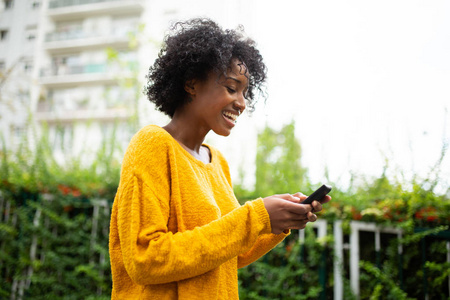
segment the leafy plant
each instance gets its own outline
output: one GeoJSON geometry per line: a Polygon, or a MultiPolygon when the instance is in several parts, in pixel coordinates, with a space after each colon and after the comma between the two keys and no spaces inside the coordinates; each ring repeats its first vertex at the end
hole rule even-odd
{"type": "Polygon", "coordinates": [[[322,262],[324,247],[318,242],[312,229],[308,227],[305,241],[302,244],[297,237],[293,234],[286,239],[263,258],[239,271],[240,289],[240,299],[318,299],[320,293],[324,291],[324,287],[320,285],[319,274],[318,269],[322,262]]]}

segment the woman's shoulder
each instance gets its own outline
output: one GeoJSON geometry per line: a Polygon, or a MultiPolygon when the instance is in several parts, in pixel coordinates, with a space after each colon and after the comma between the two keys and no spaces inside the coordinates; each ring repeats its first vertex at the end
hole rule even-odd
{"type": "Polygon", "coordinates": [[[166,178],[171,146],[170,135],[161,127],[154,125],[147,125],[138,131],[131,140],[125,153],[122,165],[122,177],[127,179],[131,175],[140,177],[149,182],[156,180],[155,178],[166,178]],[[152,175],[154,178],[150,179],[152,175]]]}
{"type": "Polygon", "coordinates": [[[166,130],[159,126],[155,125],[147,125],[139,130],[132,138],[132,142],[152,141],[153,142],[165,142],[169,141],[170,135],[166,130]]]}
{"type": "Polygon", "coordinates": [[[142,155],[147,156],[150,154],[160,154],[166,152],[172,142],[172,139],[169,133],[162,128],[156,125],[147,125],[139,130],[132,138],[128,146],[127,151],[128,155],[136,156],[140,156],[142,155]]]}
{"type": "Polygon", "coordinates": [[[165,146],[163,145],[168,145],[172,142],[172,138],[170,134],[165,130],[161,127],[156,125],[147,125],[139,130],[132,138],[130,142],[130,147],[143,147],[148,150],[152,148],[159,148],[165,146]]]}

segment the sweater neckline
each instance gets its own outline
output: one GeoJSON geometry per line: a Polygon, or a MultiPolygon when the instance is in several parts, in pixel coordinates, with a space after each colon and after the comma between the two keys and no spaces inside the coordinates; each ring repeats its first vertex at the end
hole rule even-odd
{"type": "Polygon", "coordinates": [[[209,150],[211,158],[209,163],[205,163],[202,161],[196,158],[183,147],[172,135],[163,128],[159,126],[155,125],[157,127],[161,130],[166,134],[168,135],[173,144],[175,144],[178,149],[190,160],[203,168],[212,166],[212,165],[215,160],[215,154],[213,148],[209,145],[205,143],[202,144],[202,146],[207,147],[209,150]]]}

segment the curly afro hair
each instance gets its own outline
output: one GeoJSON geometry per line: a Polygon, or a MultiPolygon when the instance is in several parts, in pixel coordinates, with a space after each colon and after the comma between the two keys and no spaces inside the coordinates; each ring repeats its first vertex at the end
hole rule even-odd
{"type": "Polygon", "coordinates": [[[188,102],[189,98],[184,88],[186,82],[193,79],[206,80],[210,73],[225,74],[233,59],[237,59],[246,65],[249,75],[249,85],[246,100],[249,111],[253,111],[256,102],[255,97],[255,90],[265,97],[263,89],[267,70],[260,53],[256,48],[253,40],[244,36],[242,27],[237,30],[224,30],[216,23],[209,19],[193,19],[188,21],[176,23],[172,28],[172,33],[165,37],[164,45],[160,51],[158,57],[150,68],[147,77],[147,84],[144,91],[150,101],[155,103],[157,109],[172,118],[177,108],[188,102]]]}

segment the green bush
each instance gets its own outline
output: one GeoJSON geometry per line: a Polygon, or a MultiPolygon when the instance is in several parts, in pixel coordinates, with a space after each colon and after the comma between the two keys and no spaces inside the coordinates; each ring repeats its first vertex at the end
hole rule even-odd
{"type": "MultiPolygon", "coordinates": [[[[446,255],[446,240],[439,239],[435,234],[449,229],[450,221],[450,190],[447,186],[440,195],[435,192],[438,186],[445,186],[445,182],[439,175],[439,166],[448,149],[445,143],[441,155],[427,178],[421,179],[417,176],[410,180],[402,180],[402,176],[387,176],[391,172],[388,160],[381,175],[376,178],[353,174],[349,186],[342,188],[337,184],[329,182],[333,187],[331,194],[333,200],[325,206],[319,217],[331,222],[342,219],[346,240],[350,232],[350,221],[376,222],[381,226],[403,228],[402,255],[398,254],[398,240],[394,237],[384,237],[382,241],[382,253],[375,254],[373,236],[361,234],[361,254],[360,293],[361,299],[423,299],[426,292],[431,299],[448,298],[448,284],[446,255]],[[416,233],[422,228],[428,228],[422,233],[416,233]],[[423,250],[420,245],[426,242],[426,246],[423,250]]],[[[307,227],[306,232],[307,239],[303,248],[294,234],[259,261],[239,271],[240,279],[240,294],[242,299],[332,299],[333,279],[333,235],[328,235],[326,244],[318,244],[311,229],[307,227]],[[317,265],[317,257],[323,253],[327,256],[321,260],[322,266],[317,265]],[[286,251],[286,245],[295,251],[286,251]],[[318,279],[319,273],[323,277],[322,281],[318,279]],[[304,253],[299,253],[299,249],[303,249],[304,253]]],[[[244,189],[239,184],[234,188],[239,199],[250,199],[272,193],[298,192],[299,182],[303,182],[302,191],[306,193],[312,192],[312,187],[320,185],[311,183],[304,168],[300,164],[301,148],[292,134],[294,123],[277,132],[267,128],[259,135],[256,168],[257,178],[261,178],[261,189],[257,184],[254,191],[244,189]],[[279,181],[279,174],[290,174],[292,166],[298,170],[294,175],[279,181]],[[284,148],[297,150],[284,152],[284,148]],[[269,187],[263,187],[266,182],[270,182],[269,187]],[[291,164],[282,164],[290,160],[291,164]],[[296,190],[287,190],[288,186],[296,190]]],[[[345,278],[349,278],[349,251],[344,251],[344,299],[353,299],[349,283],[345,278]]],[[[331,227],[327,232],[333,232],[331,227]]]]}
{"type": "Polygon", "coordinates": [[[4,217],[8,216],[8,221],[4,220],[0,229],[0,269],[2,280],[0,293],[5,296],[12,292],[16,295],[23,291],[26,299],[85,299],[89,296],[98,295],[109,295],[111,290],[111,283],[108,249],[109,208],[105,200],[102,207],[90,201],[73,201],[68,205],[69,200],[62,197],[54,197],[46,199],[41,195],[32,195],[25,193],[18,195],[7,195],[3,190],[2,195],[2,204],[8,202],[9,211],[2,211],[4,217]],[[94,210],[98,211],[94,217],[94,210]]]}
{"type": "Polygon", "coordinates": [[[320,277],[325,275],[326,267],[325,261],[327,257],[326,252],[328,249],[318,241],[311,227],[306,227],[306,238],[304,243],[300,243],[297,235],[293,233],[268,254],[258,261],[244,268],[239,271],[240,295],[240,299],[318,299],[320,294],[325,292],[320,283],[320,277]]]}
{"type": "Polygon", "coordinates": [[[65,163],[59,163],[54,159],[48,136],[44,133],[32,150],[26,139],[14,152],[3,147],[1,154],[0,179],[0,273],[2,281],[0,289],[0,298],[11,297],[30,299],[99,299],[106,296],[108,299],[111,291],[111,280],[108,248],[109,220],[110,208],[117,188],[120,172],[120,163],[115,157],[115,142],[106,140],[98,151],[94,162],[88,166],[82,165],[80,157],[66,157],[65,163]]]}

